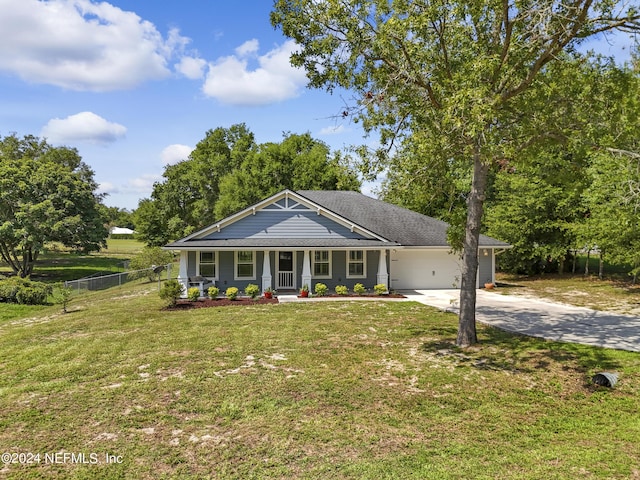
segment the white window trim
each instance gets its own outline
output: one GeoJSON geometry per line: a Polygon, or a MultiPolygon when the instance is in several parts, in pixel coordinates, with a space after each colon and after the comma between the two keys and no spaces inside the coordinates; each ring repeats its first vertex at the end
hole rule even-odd
{"type": "Polygon", "coordinates": [[[358,279],[367,278],[367,254],[366,250],[348,250],[346,253],[346,278],[352,279],[350,278],[358,279]],[[351,263],[361,263],[359,262],[352,262],[350,259],[350,251],[361,251],[363,254],[362,262],[363,264],[363,275],[349,275],[349,267],[351,263]]]}
{"type": "Polygon", "coordinates": [[[216,251],[211,252],[209,251],[196,251],[196,275],[202,276],[211,280],[218,280],[219,273],[219,269],[218,252],[216,251]],[[200,260],[202,252],[209,253],[213,253],[214,257],[214,262],[216,275],[213,277],[201,275],[200,270],[200,266],[201,262],[200,260]]]}
{"type": "MultiPolygon", "coordinates": [[[[245,277],[238,277],[238,255],[239,251],[234,251],[234,280],[238,281],[249,280],[256,280],[256,251],[252,250],[241,250],[252,253],[252,263],[253,274],[250,278],[249,276],[245,277]]],[[[242,264],[250,264],[247,262],[242,262],[242,264]]]]}
{"type": "MultiPolygon", "coordinates": [[[[312,278],[319,279],[332,279],[332,250],[315,250],[311,252],[311,270],[312,278]],[[328,275],[315,275],[315,251],[328,251],[328,257],[329,271],[328,275]]],[[[324,262],[318,262],[321,263],[326,263],[324,262]]]]}

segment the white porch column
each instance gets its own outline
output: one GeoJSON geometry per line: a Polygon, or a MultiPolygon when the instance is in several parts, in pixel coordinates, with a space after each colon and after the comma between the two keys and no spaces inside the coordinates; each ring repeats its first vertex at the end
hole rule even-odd
{"type": "Polygon", "coordinates": [[[188,287],[188,252],[183,250],[180,253],[180,262],[179,267],[178,282],[183,285],[184,289],[181,297],[186,298],[188,287]]]}
{"type": "Polygon", "coordinates": [[[270,264],[270,253],[267,249],[263,253],[264,256],[263,261],[262,284],[262,289],[263,293],[269,287],[273,288],[272,279],[271,269],[270,264]]]}
{"type": "Polygon", "coordinates": [[[386,257],[386,250],[380,250],[379,255],[379,260],[377,276],[377,284],[383,284],[388,288],[388,275],[386,257]]]}
{"type": "Polygon", "coordinates": [[[312,292],[312,287],[311,283],[312,279],[311,272],[310,251],[306,250],[305,249],[304,254],[302,272],[301,276],[302,284],[301,286],[307,285],[312,292]]]}

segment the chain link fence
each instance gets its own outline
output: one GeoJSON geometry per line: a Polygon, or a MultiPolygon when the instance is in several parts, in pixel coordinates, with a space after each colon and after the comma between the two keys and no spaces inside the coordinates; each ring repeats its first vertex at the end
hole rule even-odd
{"type": "Polygon", "coordinates": [[[79,293],[83,291],[93,291],[102,290],[125,284],[145,277],[152,281],[157,281],[159,286],[162,279],[169,279],[171,276],[171,264],[156,266],[146,269],[136,270],[110,274],[99,273],[79,279],[65,282],[65,287],[70,287],[75,291],[79,293]],[[166,271],[166,275],[162,274],[166,271]]]}

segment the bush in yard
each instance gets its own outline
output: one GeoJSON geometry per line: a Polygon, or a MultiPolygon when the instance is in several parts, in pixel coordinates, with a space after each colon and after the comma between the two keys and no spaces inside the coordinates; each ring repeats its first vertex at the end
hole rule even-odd
{"type": "Polygon", "coordinates": [[[53,290],[52,286],[41,282],[33,282],[27,278],[11,277],[0,281],[0,302],[15,303],[33,305],[39,305],[46,304],[48,296],[52,294],[53,290]]]}
{"type": "Polygon", "coordinates": [[[259,293],[260,289],[258,285],[252,284],[248,284],[244,291],[245,295],[249,296],[253,299],[255,299],[259,293]]]}
{"type": "Polygon", "coordinates": [[[176,280],[168,280],[164,284],[159,293],[160,298],[169,302],[169,306],[175,306],[182,293],[184,289],[184,286],[176,280]]]}
{"type": "Polygon", "coordinates": [[[339,285],[335,287],[335,290],[336,294],[341,295],[347,295],[348,293],[348,289],[347,287],[342,285],[339,285]]]}
{"type": "Polygon", "coordinates": [[[219,294],[219,288],[215,286],[212,286],[208,288],[208,294],[209,298],[214,300],[217,299],[217,298],[219,294]]]}
{"type": "Polygon", "coordinates": [[[366,293],[366,289],[362,283],[356,283],[353,289],[354,292],[358,295],[362,295],[366,293]]]}
{"type": "Polygon", "coordinates": [[[11,303],[16,303],[16,293],[22,279],[18,277],[17,277],[0,280],[0,302],[11,303]]]}
{"type": "Polygon", "coordinates": [[[377,284],[373,287],[375,292],[378,295],[382,295],[387,293],[387,289],[386,285],[382,284],[377,284]]]}
{"type": "Polygon", "coordinates": [[[196,301],[199,299],[200,295],[200,289],[197,287],[192,287],[188,289],[187,294],[187,298],[191,301],[196,301]]]}
{"type": "Polygon", "coordinates": [[[52,289],[51,285],[43,284],[39,282],[33,282],[30,286],[19,288],[16,294],[16,299],[19,304],[34,305],[42,305],[47,303],[47,299],[50,294],[52,294],[52,289]]]}
{"type": "Polygon", "coordinates": [[[321,283],[316,283],[314,289],[315,293],[319,296],[323,296],[327,294],[328,288],[325,284],[321,283]]]}
{"type": "Polygon", "coordinates": [[[67,307],[70,302],[73,293],[73,289],[69,286],[65,286],[64,282],[60,282],[58,289],[58,293],[56,297],[56,301],[61,304],[63,309],[63,313],[67,313],[67,307]]]}
{"type": "Polygon", "coordinates": [[[228,287],[225,293],[225,296],[230,300],[236,300],[239,290],[237,287],[228,287]]]}

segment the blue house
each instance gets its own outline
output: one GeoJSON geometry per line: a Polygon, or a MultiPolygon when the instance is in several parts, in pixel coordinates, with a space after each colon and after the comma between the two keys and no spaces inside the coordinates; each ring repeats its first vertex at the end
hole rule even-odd
{"type": "MultiPolygon", "coordinates": [[[[358,282],[369,288],[381,283],[394,290],[445,288],[457,288],[460,283],[460,256],[452,253],[446,237],[447,223],[352,191],[296,191],[285,190],[184,238],[169,244],[163,248],[180,252],[179,280],[186,288],[195,285],[204,290],[208,284],[216,284],[222,291],[232,285],[242,290],[250,283],[258,284],[263,290],[270,287],[279,291],[296,290],[307,284],[312,291],[315,283],[322,282],[332,289],[339,285],[346,285],[350,290],[358,282]]],[[[482,235],[480,241],[478,285],[495,281],[495,252],[510,245],[482,235]]]]}

